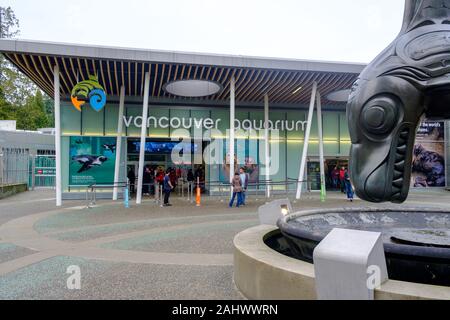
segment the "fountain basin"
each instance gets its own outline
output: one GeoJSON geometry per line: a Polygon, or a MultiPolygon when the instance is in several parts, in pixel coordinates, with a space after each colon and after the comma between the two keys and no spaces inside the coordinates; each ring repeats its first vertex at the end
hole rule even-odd
{"type": "Polygon", "coordinates": [[[315,248],[333,228],[339,228],[381,232],[383,240],[389,279],[408,282],[450,287],[450,212],[442,210],[421,208],[382,209],[378,208],[355,209],[346,209],[312,210],[291,214],[279,220],[278,225],[285,239],[271,240],[265,240],[280,246],[285,241],[287,245],[282,245],[282,253],[289,256],[313,264],[313,252],[315,248]]]}
{"type": "MultiPolygon", "coordinates": [[[[234,237],[234,282],[241,293],[248,299],[265,300],[312,300],[317,299],[315,288],[315,278],[314,265],[288,256],[280,251],[289,250],[284,237],[277,227],[265,225],[261,225],[243,231],[234,237]]],[[[380,288],[375,290],[375,300],[450,300],[450,288],[446,287],[391,280],[387,280],[380,288]]]]}

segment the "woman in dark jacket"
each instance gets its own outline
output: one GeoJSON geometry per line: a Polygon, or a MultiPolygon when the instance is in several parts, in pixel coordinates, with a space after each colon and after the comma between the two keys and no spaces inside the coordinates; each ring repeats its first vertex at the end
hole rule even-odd
{"type": "Polygon", "coordinates": [[[150,169],[147,166],[143,174],[143,182],[142,191],[143,195],[149,195],[149,187],[152,180],[151,177],[150,169]]]}

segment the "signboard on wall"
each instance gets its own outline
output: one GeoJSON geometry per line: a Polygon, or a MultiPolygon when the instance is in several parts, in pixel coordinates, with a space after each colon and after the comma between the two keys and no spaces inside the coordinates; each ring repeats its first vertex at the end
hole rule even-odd
{"type": "MultiPolygon", "coordinates": [[[[235,153],[234,166],[238,172],[240,167],[244,167],[245,171],[249,176],[249,183],[257,183],[260,179],[259,175],[260,167],[258,161],[258,149],[256,145],[252,147],[250,145],[251,142],[247,140],[238,140],[235,147],[235,153]]],[[[219,179],[221,183],[222,182],[229,183],[230,165],[230,159],[228,151],[228,141],[223,146],[224,150],[223,151],[224,158],[223,163],[221,167],[219,179]]]]}
{"type": "Polygon", "coordinates": [[[413,159],[411,185],[416,188],[437,187],[445,187],[446,183],[445,166],[445,148],[444,133],[445,123],[442,121],[425,121],[420,126],[416,138],[416,143],[414,148],[413,159]]]}
{"type": "Polygon", "coordinates": [[[85,186],[93,184],[112,184],[114,180],[114,173],[116,153],[116,138],[110,137],[70,137],[70,155],[69,178],[69,184],[73,186],[85,186]]]}

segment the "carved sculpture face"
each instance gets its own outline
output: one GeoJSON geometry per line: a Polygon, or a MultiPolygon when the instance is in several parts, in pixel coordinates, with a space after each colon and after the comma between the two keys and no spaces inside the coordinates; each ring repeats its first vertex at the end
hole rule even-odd
{"type": "Polygon", "coordinates": [[[405,16],[402,31],[392,44],[379,55],[362,73],[352,89],[347,108],[347,114],[352,144],[350,158],[349,172],[357,194],[362,199],[373,202],[388,202],[401,203],[405,201],[409,191],[414,143],[418,125],[422,117],[443,118],[450,118],[450,0],[407,0],[405,16]]]}
{"type": "Polygon", "coordinates": [[[371,81],[360,79],[355,85],[351,94],[347,110],[349,119],[349,126],[352,143],[350,159],[350,175],[357,194],[362,199],[373,202],[381,202],[390,201],[399,203],[405,201],[408,194],[413,149],[416,130],[423,111],[421,104],[422,100],[418,91],[407,82],[391,77],[386,77],[379,80],[371,81]],[[394,92],[406,92],[400,96],[394,92]]]}

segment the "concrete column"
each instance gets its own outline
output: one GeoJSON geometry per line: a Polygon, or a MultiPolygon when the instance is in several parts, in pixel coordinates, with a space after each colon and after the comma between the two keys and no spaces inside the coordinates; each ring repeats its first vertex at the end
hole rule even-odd
{"type": "MultiPolygon", "coordinates": [[[[314,106],[316,98],[317,88],[317,83],[314,81],[313,85],[310,103],[309,110],[308,118],[307,127],[304,140],[303,150],[300,167],[298,181],[303,181],[305,172],[307,158],[311,128],[312,124],[312,120],[314,111],[314,106]]],[[[297,190],[296,199],[300,199],[301,197],[303,182],[297,182],[297,190]]]]}
{"type": "Polygon", "coordinates": [[[138,172],[138,183],[136,193],[137,194],[136,199],[136,204],[142,204],[142,196],[143,176],[145,161],[145,146],[147,134],[147,125],[148,111],[149,95],[150,77],[150,73],[146,71],[145,77],[143,106],[142,117],[143,117],[141,130],[140,149],[139,161],[138,172]]]}
{"type": "MultiPolygon", "coordinates": [[[[270,180],[270,156],[269,123],[269,98],[267,94],[264,97],[264,136],[265,158],[265,178],[266,180],[270,180]]],[[[270,186],[266,184],[266,197],[270,199],[270,186]]]]}
{"type": "Polygon", "coordinates": [[[55,120],[55,143],[56,165],[56,206],[62,206],[62,177],[61,154],[61,126],[60,103],[60,73],[59,66],[55,65],[53,70],[54,76],[54,104],[55,112],[54,110],[55,120]]]}
{"type": "Polygon", "coordinates": [[[318,126],[319,146],[320,168],[320,172],[321,194],[321,201],[325,201],[326,195],[326,185],[325,176],[324,153],[323,130],[322,112],[321,105],[321,95],[319,91],[317,91],[317,112],[318,126]]]}
{"type": "Polygon", "coordinates": [[[119,113],[118,118],[118,128],[117,132],[116,151],[115,173],[114,174],[114,183],[115,185],[113,191],[113,201],[116,201],[118,198],[118,186],[116,185],[119,181],[120,164],[121,158],[122,141],[123,127],[124,104],[125,100],[125,87],[126,86],[122,85],[120,91],[119,113]]]}
{"type": "Polygon", "coordinates": [[[234,165],[235,153],[235,118],[235,79],[233,76],[230,83],[230,124],[229,143],[230,165],[230,174],[229,179],[231,183],[232,180],[236,169],[234,165]]]}

